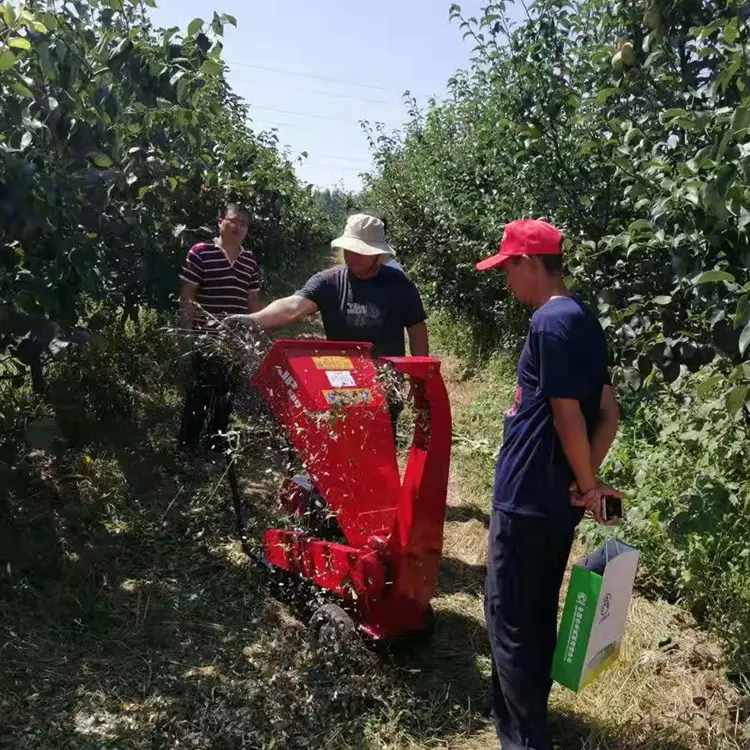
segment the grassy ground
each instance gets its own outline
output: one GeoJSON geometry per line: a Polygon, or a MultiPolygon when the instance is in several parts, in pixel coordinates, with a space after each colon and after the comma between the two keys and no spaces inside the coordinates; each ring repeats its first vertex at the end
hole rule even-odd
{"type": "MultiPolygon", "coordinates": [[[[448,358],[445,367],[453,402],[456,437],[435,635],[419,648],[377,656],[359,648],[337,657],[312,650],[304,623],[268,595],[265,583],[235,542],[223,464],[180,462],[173,451],[180,401],[175,375],[156,362],[148,385],[140,389],[127,422],[98,433],[97,439],[55,455],[33,450],[24,457],[23,477],[15,480],[1,506],[10,551],[0,581],[0,748],[385,748],[474,750],[498,747],[493,730],[481,716],[488,692],[489,662],[481,599],[490,481],[502,415],[513,397],[513,369],[498,359],[482,375],[467,379],[456,361],[448,358]]],[[[578,697],[557,687],[552,700],[561,749],[733,750],[750,748],[747,726],[748,702],[725,679],[718,647],[675,607],[636,597],[621,662],[578,697]]],[[[275,491],[286,464],[275,438],[244,432],[242,457],[238,462],[244,494],[259,523],[251,524],[251,536],[258,536],[264,516],[276,512],[275,491]]],[[[132,357],[153,357],[152,350],[133,334],[132,357]]]]}

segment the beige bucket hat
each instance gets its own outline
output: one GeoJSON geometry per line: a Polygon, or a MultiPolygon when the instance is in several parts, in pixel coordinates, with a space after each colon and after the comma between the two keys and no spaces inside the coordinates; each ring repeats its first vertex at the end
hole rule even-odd
{"type": "Polygon", "coordinates": [[[348,218],[343,235],[334,240],[331,244],[332,249],[348,250],[361,255],[372,256],[395,256],[395,252],[386,241],[384,224],[379,218],[366,214],[355,214],[348,218]]]}

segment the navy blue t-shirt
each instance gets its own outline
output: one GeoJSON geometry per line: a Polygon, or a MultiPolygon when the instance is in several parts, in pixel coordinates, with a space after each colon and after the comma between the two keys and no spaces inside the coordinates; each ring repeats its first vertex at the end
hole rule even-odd
{"type": "Polygon", "coordinates": [[[374,343],[373,356],[403,356],[405,352],[405,330],[427,319],[420,295],[414,283],[402,272],[387,266],[380,268],[376,276],[369,279],[359,279],[351,273],[345,265],[340,265],[315,274],[296,295],[313,301],[320,310],[327,340],[340,341],[368,341],[374,343]]]}
{"type": "Polygon", "coordinates": [[[551,300],[534,313],[518,367],[516,399],[514,405],[505,417],[503,444],[496,467],[492,507],[517,515],[544,518],[560,524],[577,524],[583,516],[583,510],[570,506],[569,489],[574,477],[555,429],[549,398],[578,399],[591,438],[597,422],[603,386],[610,384],[607,361],[607,347],[604,333],[594,313],[577,297],[559,297],[551,300]]]}

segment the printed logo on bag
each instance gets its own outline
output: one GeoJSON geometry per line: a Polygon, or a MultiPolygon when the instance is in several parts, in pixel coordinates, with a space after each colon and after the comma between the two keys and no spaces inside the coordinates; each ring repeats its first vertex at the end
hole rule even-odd
{"type": "Polygon", "coordinates": [[[608,619],[610,612],[612,601],[612,596],[609,592],[604,597],[600,611],[601,617],[600,623],[608,619]]]}
{"type": "Polygon", "coordinates": [[[583,616],[587,600],[587,596],[584,592],[580,592],[577,596],[575,610],[573,615],[573,619],[566,650],[565,661],[569,664],[573,662],[575,651],[580,635],[580,630],[583,616]]]}

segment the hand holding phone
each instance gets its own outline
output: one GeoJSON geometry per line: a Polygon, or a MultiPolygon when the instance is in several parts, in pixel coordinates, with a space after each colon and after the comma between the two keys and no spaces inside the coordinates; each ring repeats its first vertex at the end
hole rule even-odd
{"type": "Polygon", "coordinates": [[[602,511],[601,515],[604,523],[619,522],[623,517],[623,508],[622,499],[616,496],[603,494],[602,499],[602,511]]]}
{"type": "Polygon", "coordinates": [[[612,525],[616,524],[623,518],[622,493],[603,482],[597,480],[597,486],[582,494],[575,482],[570,486],[571,496],[571,505],[584,508],[590,512],[598,523],[612,525]]]}

